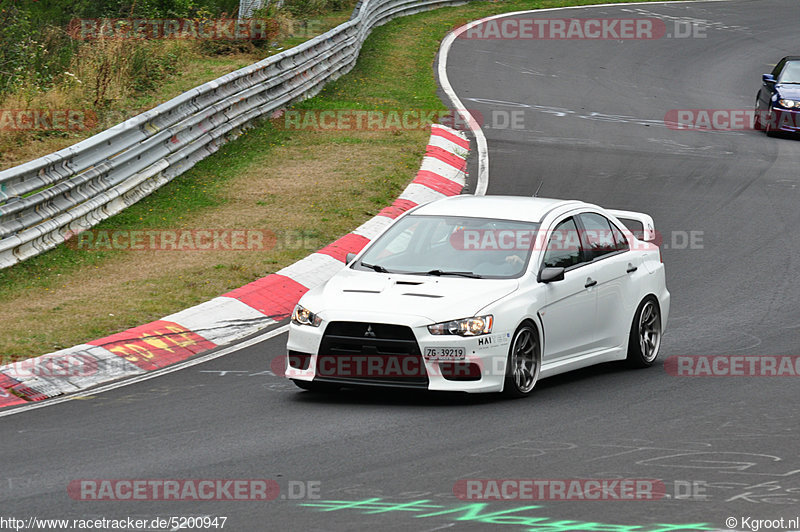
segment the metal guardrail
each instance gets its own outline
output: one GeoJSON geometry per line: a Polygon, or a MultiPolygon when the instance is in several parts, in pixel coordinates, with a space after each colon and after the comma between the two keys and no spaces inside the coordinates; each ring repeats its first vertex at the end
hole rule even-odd
{"type": "Polygon", "coordinates": [[[190,90],[163,104],[70,147],[10,169],[0,172],[0,268],[8,267],[59,245],[72,235],[89,228],[138,201],[219,149],[221,145],[238,136],[258,118],[318,93],[326,83],[350,71],[354,66],[363,43],[371,30],[393,18],[443,6],[464,4],[466,0],[362,0],[357,5],[350,20],[307,42],[190,90]]]}
{"type": "Polygon", "coordinates": [[[239,5],[238,15],[238,19],[246,19],[251,17],[254,11],[263,7],[264,0],[240,0],[239,5]]]}

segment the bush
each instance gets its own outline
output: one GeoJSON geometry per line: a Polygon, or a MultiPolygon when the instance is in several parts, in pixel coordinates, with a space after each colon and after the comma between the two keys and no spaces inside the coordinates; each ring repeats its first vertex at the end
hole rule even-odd
{"type": "Polygon", "coordinates": [[[33,65],[33,59],[36,54],[36,43],[31,37],[31,27],[28,14],[20,9],[13,0],[0,0],[0,93],[12,92],[21,87],[21,82],[33,65]]]}
{"type": "MultiPolygon", "coordinates": [[[[238,0],[0,0],[0,97],[24,89],[30,91],[48,90],[71,65],[74,56],[81,47],[80,43],[71,38],[66,29],[72,20],[83,18],[170,18],[223,17],[238,11],[238,0]]],[[[174,67],[177,59],[169,56],[166,60],[141,57],[136,46],[131,59],[132,70],[135,74],[134,88],[152,88],[155,82],[174,67]]],[[[104,78],[114,77],[110,64],[97,64],[104,78]]],[[[97,87],[97,91],[102,97],[102,81],[97,87]]]]}

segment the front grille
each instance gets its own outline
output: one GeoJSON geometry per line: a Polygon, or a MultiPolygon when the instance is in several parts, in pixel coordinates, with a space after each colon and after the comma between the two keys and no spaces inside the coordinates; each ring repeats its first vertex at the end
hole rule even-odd
{"type": "Polygon", "coordinates": [[[420,350],[413,332],[409,327],[389,324],[353,322],[332,322],[327,326],[321,342],[318,356],[315,380],[357,384],[384,385],[427,388],[429,381],[420,350]]]}

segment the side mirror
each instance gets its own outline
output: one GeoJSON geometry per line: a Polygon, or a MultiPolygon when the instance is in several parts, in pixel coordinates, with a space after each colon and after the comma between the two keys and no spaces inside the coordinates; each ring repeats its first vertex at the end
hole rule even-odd
{"type": "Polygon", "coordinates": [[[776,80],[772,74],[763,74],[762,77],[762,81],[766,84],[775,84],[776,80]]]}
{"type": "Polygon", "coordinates": [[[564,280],[564,275],[565,269],[562,267],[544,267],[540,272],[537,280],[542,283],[546,284],[551,282],[555,282],[564,280]]]}
{"type": "Polygon", "coordinates": [[[345,264],[348,265],[355,259],[356,255],[356,253],[347,253],[346,256],[345,260],[345,264]]]}

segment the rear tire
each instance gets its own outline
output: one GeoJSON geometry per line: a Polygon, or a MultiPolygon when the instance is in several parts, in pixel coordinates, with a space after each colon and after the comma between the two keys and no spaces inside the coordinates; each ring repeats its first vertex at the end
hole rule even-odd
{"type": "Polygon", "coordinates": [[[631,328],[629,338],[627,361],[630,366],[636,368],[643,368],[652,366],[657,358],[661,344],[662,328],[660,309],[658,302],[654,296],[647,296],[640,304],[635,314],[631,328]]]}
{"type": "Polygon", "coordinates": [[[539,377],[541,365],[541,348],[537,329],[533,324],[526,322],[521,325],[514,334],[509,349],[503,394],[511,398],[519,398],[528,396],[532,391],[539,377]]]}
{"type": "Polygon", "coordinates": [[[324,383],[311,381],[307,381],[292,379],[295,385],[304,390],[317,393],[330,393],[338,391],[340,387],[337,385],[330,383],[324,383]]]}

